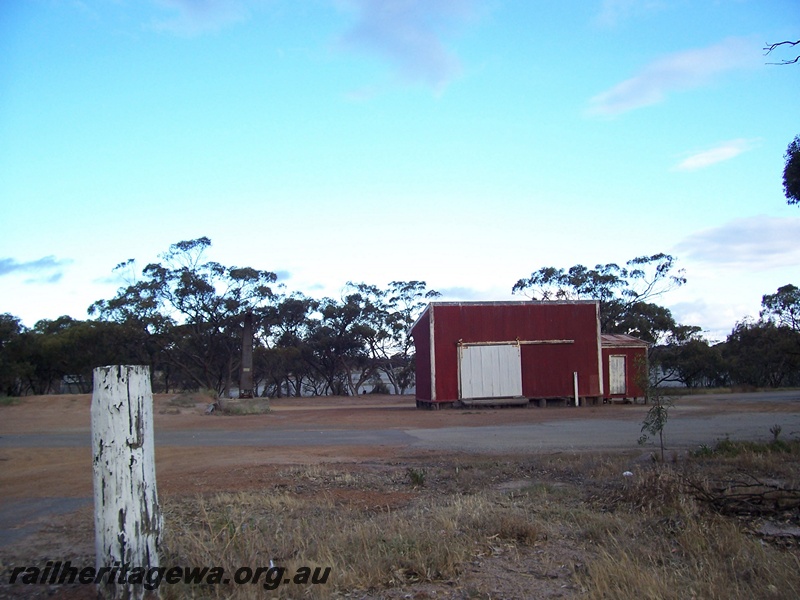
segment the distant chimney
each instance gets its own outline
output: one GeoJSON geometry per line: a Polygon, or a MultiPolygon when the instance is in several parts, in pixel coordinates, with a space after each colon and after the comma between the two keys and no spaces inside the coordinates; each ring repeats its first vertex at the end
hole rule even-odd
{"type": "Polygon", "coordinates": [[[242,335],[242,354],[239,384],[239,398],[252,398],[254,394],[253,387],[253,318],[252,311],[248,310],[245,314],[244,319],[244,325],[242,335]]]}

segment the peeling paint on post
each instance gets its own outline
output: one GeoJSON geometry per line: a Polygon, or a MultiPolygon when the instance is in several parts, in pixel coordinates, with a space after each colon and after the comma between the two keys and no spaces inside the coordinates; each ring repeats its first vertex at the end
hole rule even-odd
{"type": "Polygon", "coordinates": [[[138,567],[146,570],[160,565],[158,555],[163,521],[157,495],[154,456],[153,403],[149,367],[116,365],[95,368],[91,413],[95,522],[96,568],[115,568],[113,582],[106,580],[97,586],[99,594],[106,598],[133,598],[158,597],[158,590],[147,591],[141,583],[120,583],[119,573],[138,567]]]}

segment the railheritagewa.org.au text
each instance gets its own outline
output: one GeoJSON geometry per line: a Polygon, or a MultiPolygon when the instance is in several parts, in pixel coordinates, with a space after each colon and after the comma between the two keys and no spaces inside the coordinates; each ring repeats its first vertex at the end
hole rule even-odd
{"type": "Polygon", "coordinates": [[[128,584],[141,585],[147,590],[157,590],[162,584],[211,585],[259,585],[266,590],[274,590],[283,585],[324,585],[328,580],[332,567],[299,567],[293,570],[278,566],[240,567],[231,572],[219,566],[203,567],[174,566],[170,567],[138,567],[116,562],[110,566],[97,568],[93,566],[73,566],[70,561],[48,561],[43,567],[31,566],[17,566],[10,569],[9,584],[37,585],[76,584],[128,584]]]}

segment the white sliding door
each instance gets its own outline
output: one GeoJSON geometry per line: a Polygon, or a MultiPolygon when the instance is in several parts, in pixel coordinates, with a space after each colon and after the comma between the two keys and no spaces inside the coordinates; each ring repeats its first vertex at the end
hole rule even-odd
{"type": "Polygon", "coordinates": [[[520,346],[515,344],[487,345],[463,346],[459,347],[460,359],[460,386],[461,398],[484,398],[515,397],[522,396],[522,386],[520,346]]]}

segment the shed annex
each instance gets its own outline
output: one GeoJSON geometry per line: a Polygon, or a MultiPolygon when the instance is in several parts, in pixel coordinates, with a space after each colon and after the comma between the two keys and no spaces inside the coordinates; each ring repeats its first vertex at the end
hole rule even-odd
{"type": "Polygon", "coordinates": [[[647,377],[647,361],[649,344],[641,339],[629,335],[619,334],[602,334],[601,338],[603,374],[604,396],[605,401],[635,401],[639,398],[644,399],[643,378],[647,377]]]}
{"type": "Polygon", "coordinates": [[[485,404],[544,403],[549,399],[597,403],[604,395],[599,318],[599,303],[595,301],[512,302],[433,302],[424,310],[411,329],[416,351],[416,388],[417,406],[438,408],[442,405],[481,403],[485,404]]]}

